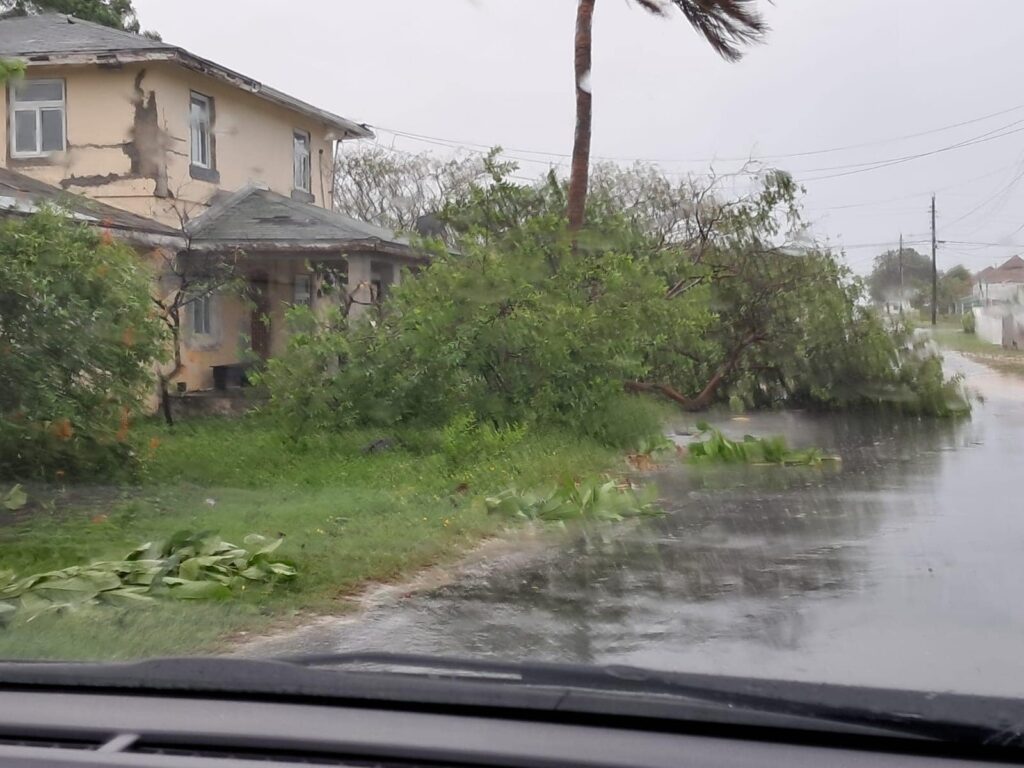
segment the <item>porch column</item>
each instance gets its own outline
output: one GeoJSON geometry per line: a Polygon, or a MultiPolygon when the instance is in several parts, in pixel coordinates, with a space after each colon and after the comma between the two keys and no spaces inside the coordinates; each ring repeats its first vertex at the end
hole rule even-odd
{"type": "Polygon", "coordinates": [[[353,253],[348,255],[348,284],[347,288],[350,299],[353,302],[349,312],[349,317],[354,320],[369,310],[372,303],[372,260],[370,255],[353,253]]]}

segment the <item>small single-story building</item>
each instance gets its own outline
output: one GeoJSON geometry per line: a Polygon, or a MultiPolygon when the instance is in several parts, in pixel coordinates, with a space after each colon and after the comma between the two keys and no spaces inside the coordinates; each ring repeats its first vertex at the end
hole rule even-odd
{"type": "Polygon", "coordinates": [[[212,383],[206,372],[211,366],[229,364],[249,356],[265,359],[281,352],[287,343],[286,312],[289,307],[304,304],[318,311],[345,303],[350,317],[358,317],[385,297],[390,286],[399,283],[405,270],[423,265],[426,259],[405,237],[336,212],[302,203],[258,185],[250,185],[216,203],[184,227],[187,244],[180,256],[200,264],[211,259],[223,262],[243,253],[236,269],[249,288],[243,295],[215,294],[196,302],[188,314],[185,364],[194,370],[189,388],[205,388],[212,383]],[[325,281],[336,281],[335,290],[325,290],[325,281]]]}
{"type": "Polygon", "coordinates": [[[427,259],[403,236],[253,185],[220,199],[180,230],[89,198],[72,194],[11,170],[0,168],[0,217],[32,215],[47,206],[59,209],[72,219],[111,233],[139,251],[141,262],[153,266],[155,298],[167,305],[186,286],[178,305],[181,324],[181,366],[171,379],[179,391],[191,392],[213,389],[216,369],[244,365],[279,354],[287,344],[286,311],[302,303],[319,312],[344,305],[350,318],[361,316],[386,296],[389,287],[400,282],[404,271],[421,267],[427,259]],[[187,294],[189,281],[212,271],[213,265],[230,278],[221,289],[208,282],[193,297],[187,294]]]}

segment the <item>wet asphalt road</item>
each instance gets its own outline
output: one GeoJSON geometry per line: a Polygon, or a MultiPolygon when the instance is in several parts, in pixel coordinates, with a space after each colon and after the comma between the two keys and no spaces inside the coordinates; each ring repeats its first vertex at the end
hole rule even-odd
{"type": "Polygon", "coordinates": [[[497,567],[423,594],[374,606],[355,619],[329,622],[252,646],[260,654],[376,650],[638,665],[661,669],[992,694],[1024,695],[1024,382],[952,356],[947,363],[965,372],[972,387],[986,396],[971,421],[958,423],[789,413],[754,415],[748,421],[722,420],[727,433],[785,434],[794,447],[820,446],[843,457],[842,469],[714,468],[671,467],[655,477],[671,514],[636,525],[588,532],[513,568],[497,567]]]}

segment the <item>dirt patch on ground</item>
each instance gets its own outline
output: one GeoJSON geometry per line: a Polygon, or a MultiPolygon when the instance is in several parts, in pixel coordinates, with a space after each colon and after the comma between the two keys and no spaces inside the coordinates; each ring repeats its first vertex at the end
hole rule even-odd
{"type": "Polygon", "coordinates": [[[964,357],[1003,372],[1024,375],[1024,355],[1013,355],[994,353],[966,352],[960,352],[964,357]]]}
{"type": "Polygon", "coordinates": [[[460,580],[477,578],[499,571],[515,571],[565,542],[567,530],[529,524],[484,540],[477,545],[441,563],[422,569],[408,578],[390,583],[374,583],[351,595],[338,597],[337,610],[327,614],[298,614],[282,619],[260,633],[237,633],[225,639],[223,651],[231,655],[247,657],[265,657],[279,655],[286,649],[295,646],[298,635],[316,631],[328,625],[335,627],[343,623],[356,623],[368,612],[396,604],[405,599],[440,588],[460,580]]]}

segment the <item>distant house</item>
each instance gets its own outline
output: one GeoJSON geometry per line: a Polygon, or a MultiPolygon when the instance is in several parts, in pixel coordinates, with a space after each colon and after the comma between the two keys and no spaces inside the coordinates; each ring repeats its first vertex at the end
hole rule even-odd
{"type": "MultiPolygon", "coordinates": [[[[70,214],[132,241],[158,264],[179,253],[201,253],[205,258],[230,257],[248,286],[247,295],[213,295],[195,299],[184,316],[184,367],[175,378],[188,391],[212,387],[214,366],[232,365],[247,356],[267,357],[281,351],[286,341],[285,312],[290,305],[304,302],[318,309],[340,303],[339,291],[322,290],[323,282],[340,276],[354,315],[364,310],[401,279],[402,268],[423,261],[406,239],[332,211],[332,184],[337,143],[374,137],[366,126],[327,111],[173,45],[57,14],[0,19],[0,57],[26,62],[27,76],[9,84],[4,93],[8,119],[0,122],[0,214],[19,215],[58,198],[69,205],[70,214]]],[[[158,280],[161,290],[174,290],[173,284],[158,280]]]]}
{"type": "Polygon", "coordinates": [[[988,342],[1010,348],[1024,348],[1024,260],[1016,254],[998,267],[989,267],[976,274],[973,281],[973,297],[978,305],[973,310],[975,317],[975,332],[978,337],[988,342]]]}
{"type": "Polygon", "coordinates": [[[983,305],[1005,303],[1024,303],[1024,260],[1019,255],[1015,255],[998,267],[988,267],[975,275],[973,281],[973,296],[983,305]]]}

